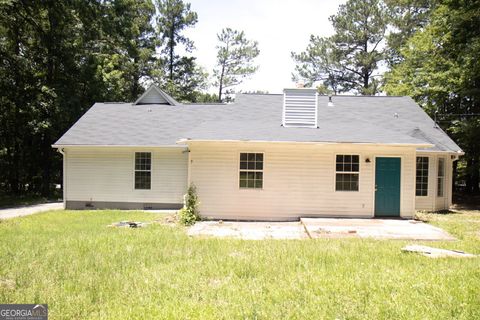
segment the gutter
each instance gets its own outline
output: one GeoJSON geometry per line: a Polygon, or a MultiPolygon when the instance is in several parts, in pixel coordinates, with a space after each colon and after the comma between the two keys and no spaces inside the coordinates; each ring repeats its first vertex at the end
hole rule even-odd
{"type": "Polygon", "coordinates": [[[305,141],[278,141],[256,140],[194,140],[186,138],[184,138],[177,140],[177,144],[187,144],[193,142],[215,142],[219,143],[226,142],[260,143],[287,143],[294,144],[298,143],[303,144],[326,145],[350,144],[359,145],[387,146],[409,147],[410,146],[420,148],[418,147],[422,147],[426,148],[435,146],[433,144],[421,143],[416,144],[410,143],[375,143],[353,142],[325,142],[317,141],[319,142],[305,141]]]}
{"type": "Polygon", "coordinates": [[[447,151],[429,150],[421,150],[417,152],[424,153],[435,153],[446,154],[453,155],[451,156],[456,158],[453,160],[458,160],[460,156],[466,155],[465,154],[465,152],[461,150],[457,151],[447,151]]]}
{"type": "Polygon", "coordinates": [[[177,145],[179,144],[173,145],[81,145],[69,144],[71,145],[64,144],[66,145],[60,144],[54,144],[50,146],[53,148],[61,149],[59,148],[70,148],[74,147],[85,148],[95,148],[99,147],[104,148],[186,148],[185,146],[177,145]]]}
{"type": "Polygon", "coordinates": [[[66,167],[66,156],[65,152],[63,148],[58,148],[57,150],[61,155],[62,153],[63,161],[63,165],[62,180],[63,204],[65,210],[66,208],[66,167]]]}

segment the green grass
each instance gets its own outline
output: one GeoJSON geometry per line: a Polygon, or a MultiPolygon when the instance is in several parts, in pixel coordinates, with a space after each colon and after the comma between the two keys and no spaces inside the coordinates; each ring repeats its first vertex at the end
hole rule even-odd
{"type": "MultiPolygon", "coordinates": [[[[56,211],[0,222],[0,303],[49,303],[50,319],[179,319],[473,319],[480,319],[480,258],[468,259],[432,259],[415,254],[402,253],[400,249],[409,242],[353,239],[288,240],[251,241],[189,238],[183,228],[155,224],[143,229],[127,229],[107,228],[106,224],[127,219],[142,221],[159,218],[155,213],[108,211],[56,211]]],[[[452,242],[426,242],[430,245],[467,251],[480,255],[480,211],[459,214],[437,215],[423,213],[422,218],[449,231],[460,240],[452,242]]]]}

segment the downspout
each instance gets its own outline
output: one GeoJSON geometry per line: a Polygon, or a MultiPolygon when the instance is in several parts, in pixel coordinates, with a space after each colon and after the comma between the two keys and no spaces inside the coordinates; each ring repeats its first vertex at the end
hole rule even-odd
{"type": "Polygon", "coordinates": [[[191,172],[191,161],[192,163],[191,155],[191,151],[189,147],[187,145],[187,149],[182,153],[187,153],[187,188],[186,192],[183,197],[183,202],[184,208],[186,205],[186,198],[188,191],[189,186],[190,188],[191,172]]]}
{"type": "Polygon", "coordinates": [[[58,148],[57,151],[62,154],[63,158],[63,164],[62,181],[63,199],[63,205],[65,210],[66,208],[66,155],[64,149],[65,148],[58,148]]]}

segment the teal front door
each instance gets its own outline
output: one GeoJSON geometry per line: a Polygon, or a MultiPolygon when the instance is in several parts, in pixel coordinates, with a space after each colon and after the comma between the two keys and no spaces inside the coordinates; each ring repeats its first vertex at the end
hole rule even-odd
{"type": "Polygon", "coordinates": [[[400,217],[400,208],[401,164],[401,159],[392,157],[377,157],[375,163],[376,170],[375,175],[375,217],[400,217]]]}

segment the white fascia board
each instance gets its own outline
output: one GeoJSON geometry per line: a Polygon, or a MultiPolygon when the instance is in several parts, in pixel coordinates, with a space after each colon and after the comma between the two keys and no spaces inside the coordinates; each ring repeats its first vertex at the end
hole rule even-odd
{"type": "Polygon", "coordinates": [[[71,148],[75,147],[84,148],[95,148],[99,147],[104,148],[184,148],[186,147],[178,144],[172,145],[54,145],[56,144],[50,146],[53,148],[71,148]]]}
{"type": "Polygon", "coordinates": [[[219,140],[185,139],[181,139],[176,142],[186,144],[198,142],[228,142],[251,143],[277,143],[304,144],[327,145],[341,145],[350,144],[355,145],[378,146],[389,146],[408,147],[425,148],[434,146],[432,144],[428,144],[400,143],[379,143],[357,142],[326,142],[302,141],[278,141],[256,140],[219,140]]]}

